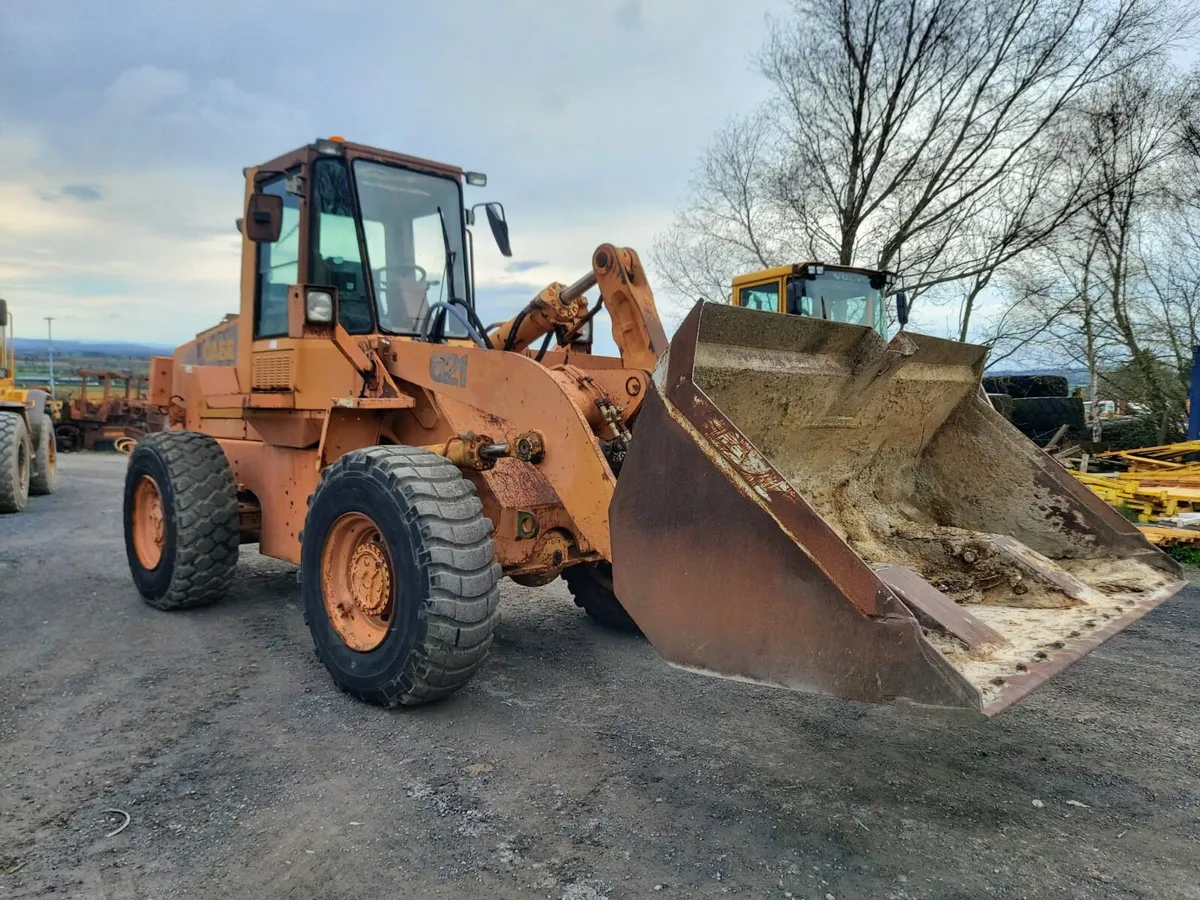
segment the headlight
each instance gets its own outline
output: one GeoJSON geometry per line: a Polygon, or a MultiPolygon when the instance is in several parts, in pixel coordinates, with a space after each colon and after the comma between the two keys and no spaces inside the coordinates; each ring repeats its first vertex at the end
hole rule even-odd
{"type": "Polygon", "coordinates": [[[307,293],[306,300],[306,321],[313,323],[330,323],[333,319],[333,297],[329,292],[316,290],[312,290],[307,293]]]}

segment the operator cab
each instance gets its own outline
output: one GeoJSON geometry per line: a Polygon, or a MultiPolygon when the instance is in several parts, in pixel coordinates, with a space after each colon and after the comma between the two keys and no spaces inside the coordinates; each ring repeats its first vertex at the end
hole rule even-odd
{"type": "MultiPolygon", "coordinates": [[[[762,311],[808,316],[870,327],[887,339],[886,299],[895,280],[895,275],[889,272],[815,263],[802,263],[777,267],[737,276],[732,281],[732,305],[762,311]]],[[[907,306],[903,292],[896,295],[898,321],[903,326],[907,321],[907,306]]]]}
{"type": "MultiPolygon", "coordinates": [[[[336,137],[320,140],[258,168],[240,230],[257,246],[253,319],[255,341],[289,334],[288,295],[295,284],[305,289],[305,321],[315,325],[337,322],[351,335],[379,333],[437,340],[473,337],[482,327],[475,312],[472,239],[466,225],[474,223],[474,208],[464,206],[463,185],[486,186],[486,176],[442,164],[355,144],[336,137]]],[[[488,221],[502,255],[512,256],[502,204],[485,203],[488,221]]]]}

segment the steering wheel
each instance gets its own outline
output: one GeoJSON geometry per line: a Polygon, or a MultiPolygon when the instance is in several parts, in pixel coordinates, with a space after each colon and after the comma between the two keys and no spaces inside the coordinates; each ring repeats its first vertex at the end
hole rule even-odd
{"type": "Polygon", "coordinates": [[[423,267],[413,264],[397,264],[399,265],[383,267],[377,271],[381,273],[386,273],[389,269],[400,274],[411,272],[417,282],[427,282],[427,272],[423,267]]]}

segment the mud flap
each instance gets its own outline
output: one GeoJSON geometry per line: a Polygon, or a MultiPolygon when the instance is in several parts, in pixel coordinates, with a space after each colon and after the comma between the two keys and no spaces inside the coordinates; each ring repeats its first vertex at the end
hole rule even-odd
{"type": "Polygon", "coordinates": [[[610,513],[615,593],[664,659],[699,672],[863,701],[900,703],[992,716],[1171,596],[1182,586],[1179,567],[992,409],[979,390],[986,348],[906,333],[886,343],[869,328],[701,302],[692,309],[655,372],[654,386],[639,412],[610,513]]]}

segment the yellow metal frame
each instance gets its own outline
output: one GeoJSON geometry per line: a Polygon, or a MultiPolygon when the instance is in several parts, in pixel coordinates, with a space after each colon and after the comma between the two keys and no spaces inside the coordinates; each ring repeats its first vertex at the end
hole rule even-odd
{"type": "Polygon", "coordinates": [[[1096,453],[1095,458],[1120,459],[1128,465],[1128,471],[1106,474],[1071,472],[1074,476],[1110,505],[1136,511],[1139,522],[1144,523],[1175,516],[1180,512],[1200,510],[1200,462],[1188,462],[1186,457],[1200,452],[1200,440],[1152,447],[1096,453]]]}

